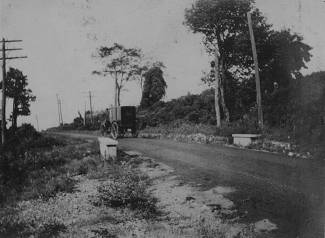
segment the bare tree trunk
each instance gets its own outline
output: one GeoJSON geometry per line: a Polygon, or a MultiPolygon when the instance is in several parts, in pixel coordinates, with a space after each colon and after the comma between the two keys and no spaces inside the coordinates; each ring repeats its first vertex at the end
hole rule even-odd
{"type": "Polygon", "coordinates": [[[224,92],[225,78],[225,74],[224,61],[222,57],[221,60],[220,67],[221,73],[219,89],[220,87],[220,98],[221,102],[220,102],[222,107],[226,122],[229,123],[230,119],[229,111],[226,105],[225,101],[224,92]]]}
{"type": "Polygon", "coordinates": [[[117,85],[117,106],[120,106],[120,100],[121,86],[117,85]]]}
{"type": "Polygon", "coordinates": [[[218,51],[216,48],[215,55],[215,107],[216,117],[217,127],[220,128],[221,126],[220,106],[219,105],[219,76],[220,78],[219,69],[219,60],[218,51]]]}
{"type": "Polygon", "coordinates": [[[117,107],[118,105],[118,99],[117,101],[118,95],[117,93],[118,89],[118,81],[117,72],[115,68],[114,67],[115,72],[114,73],[114,77],[112,72],[112,74],[111,74],[113,77],[115,81],[114,84],[115,82],[114,89],[114,107],[117,107]]]}

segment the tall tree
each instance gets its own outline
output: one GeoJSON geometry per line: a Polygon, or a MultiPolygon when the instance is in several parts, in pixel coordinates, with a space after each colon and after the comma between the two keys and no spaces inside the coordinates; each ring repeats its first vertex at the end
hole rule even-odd
{"type": "MultiPolygon", "coordinates": [[[[216,76],[220,81],[220,101],[223,109],[225,120],[229,122],[229,115],[224,96],[226,71],[234,67],[240,68],[247,67],[247,60],[252,61],[251,57],[247,57],[247,51],[243,52],[243,47],[247,50],[250,49],[249,44],[248,29],[246,19],[246,13],[253,10],[254,19],[259,19],[258,21],[254,21],[255,28],[261,29],[261,32],[268,31],[269,27],[261,16],[258,10],[253,8],[253,0],[244,0],[240,1],[234,0],[198,0],[192,7],[191,9],[187,9],[185,13],[185,24],[189,26],[194,32],[199,32],[204,34],[204,43],[208,52],[214,55],[216,54],[215,49],[218,49],[218,53],[219,57],[218,62],[216,76]],[[243,39],[238,45],[238,39],[243,39]]],[[[248,65],[252,68],[251,61],[248,65]]]]}
{"type": "Polygon", "coordinates": [[[161,61],[154,61],[156,62],[148,61],[144,61],[139,65],[134,67],[134,71],[133,76],[136,80],[138,80],[141,92],[141,94],[143,93],[145,76],[148,71],[149,70],[154,67],[157,67],[162,69],[166,67],[165,66],[161,61]]]}
{"type": "Polygon", "coordinates": [[[144,74],[145,81],[144,79],[144,83],[142,97],[140,105],[142,108],[146,108],[151,106],[155,103],[159,101],[165,96],[167,85],[165,81],[163,76],[163,72],[161,68],[157,66],[155,66],[151,68],[144,74]]]}
{"type": "Polygon", "coordinates": [[[18,116],[26,116],[30,115],[30,103],[36,100],[36,97],[32,94],[32,90],[28,88],[28,81],[27,76],[23,74],[20,70],[14,68],[10,68],[8,72],[7,71],[6,93],[9,98],[12,98],[13,103],[13,107],[11,116],[12,124],[12,128],[15,129],[17,128],[17,120],[18,116]]]}
{"type": "Polygon", "coordinates": [[[115,85],[115,103],[118,107],[120,105],[120,101],[121,91],[124,87],[126,82],[134,78],[134,74],[135,75],[139,73],[139,67],[141,59],[141,53],[140,49],[132,48],[127,48],[120,44],[114,42],[114,45],[110,47],[103,46],[98,49],[98,55],[101,59],[104,67],[101,71],[93,71],[94,74],[104,75],[102,76],[110,75],[114,81],[115,85]]]}
{"type": "Polygon", "coordinates": [[[300,71],[302,68],[306,68],[306,62],[310,61],[311,55],[309,51],[313,48],[303,43],[303,37],[295,33],[291,33],[290,30],[282,30],[280,31],[275,31],[270,34],[269,40],[268,51],[270,55],[266,64],[262,65],[261,70],[261,76],[263,80],[262,89],[264,96],[264,102],[263,102],[269,125],[279,125],[283,126],[288,123],[291,123],[286,119],[290,118],[290,109],[291,105],[289,104],[292,93],[293,94],[295,82],[301,80],[303,76],[300,71]]]}
{"type": "MultiPolygon", "coordinates": [[[[255,96],[248,100],[244,94],[247,89],[250,95],[252,89],[250,87],[255,85],[249,82],[253,80],[254,68],[247,21],[246,16],[247,12],[251,12],[252,18],[252,23],[255,37],[260,69],[262,92],[271,91],[278,74],[286,75],[285,81],[289,81],[293,79],[293,75],[299,76],[300,69],[305,66],[305,62],[310,60],[310,47],[302,42],[302,37],[292,33],[288,30],[279,32],[273,30],[272,25],[267,23],[265,18],[261,13],[254,5],[254,0],[197,0],[193,6],[185,11],[185,23],[194,33],[198,32],[204,35],[203,41],[208,53],[214,54],[216,46],[219,50],[219,70],[221,82],[221,95],[224,94],[227,107],[237,105],[234,107],[230,107],[230,112],[235,115],[238,110],[236,107],[245,106],[248,109],[255,101],[255,96]],[[244,95],[246,105],[242,105],[241,97],[232,97],[240,92],[244,95]],[[238,101],[235,103],[231,102],[234,99],[238,101]],[[237,88],[237,93],[232,90],[237,88]]],[[[206,78],[206,81],[213,81],[213,78],[206,78]]]]}

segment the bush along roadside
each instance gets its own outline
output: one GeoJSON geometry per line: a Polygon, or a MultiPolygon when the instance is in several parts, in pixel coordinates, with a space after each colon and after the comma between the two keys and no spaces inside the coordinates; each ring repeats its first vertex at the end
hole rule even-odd
{"type": "Polygon", "coordinates": [[[3,171],[4,167],[1,167],[1,179],[6,179],[7,183],[1,180],[1,192],[2,199],[0,213],[0,237],[95,237],[108,237],[116,237],[114,233],[121,232],[119,226],[123,226],[131,220],[143,221],[155,219],[160,213],[156,205],[157,200],[148,189],[151,183],[150,179],[138,170],[136,166],[132,166],[124,159],[125,157],[121,151],[116,162],[109,163],[104,166],[99,154],[99,148],[97,142],[89,142],[58,137],[57,139],[64,141],[65,146],[55,146],[42,150],[31,150],[16,158],[7,150],[5,154],[8,158],[8,165],[10,159],[14,161],[9,174],[3,171]],[[109,222],[103,231],[101,225],[101,220],[105,221],[114,214],[113,225],[109,222]],[[80,224],[86,222],[91,226],[80,231],[80,224]],[[19,169],[12,170],[19,165],[19,169]],[[22,174],[19,178],[19,170],[22,174]]]}
{"type": "Polygon", "coordinates": [[[20,215],[22,211],[18,204],[27,201],[37,200],[46,202],[60,193],[71,193],[75,191],[75,186],[77,182],[74,178],[75,175],[82,173],[92,165],[89,161],[84,159],[85,156],[98,154],[97,148],[90,144],[79,147],[78,144],[85,143],[78,140],[72,140],[60,137],[49,137],[39,133],[30,125],[23,125],[8,139],[12,142],[1,148],[0,159],[0,228],[0,237],[57,237],[59,233],[64,232],[67,227],[58,219],[48,219],[44,216],[33,219],[25,219],[25,216],[20,215]],[[73,161],[75,162],[74,167],[69,164],[73,161]]]}
{"type": "Polygon", "coordinates": [[[143,218],[147,219],[156,217],[159,213],[156,205],[157,203],[157,199],[151,195],[151,193],[147,191],[150,184],[148,177],[144,176],[135,170],[128,170],[122,170],[118,173],[114,174],[110,179],[102,184],[98,187],[99,201],[102,204],[109,207],[118,208],[128,208],[136,212],[136,214],[143,218]]]}

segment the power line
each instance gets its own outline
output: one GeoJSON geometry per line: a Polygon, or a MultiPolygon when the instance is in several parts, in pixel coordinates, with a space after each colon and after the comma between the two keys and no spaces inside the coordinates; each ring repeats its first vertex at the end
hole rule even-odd
{"type": "Polygon", "coordinates": [[[3,38],[0,42],[3,43],[17,42],[22,42],[22,40],[6,40],[3,38]]]}
{"type": "Polygon", "coordinates": [[[1,61],[2,59],[2,104],[1,123],[1,143],[3,144],[5,143],[6,125],[6,60],[18,59],[27,58],[27,56],[26,56],[6,57],[6,52],[9,51],[15,51],[22,50],[22,48],[6,48],[6,43],[18,42],[22,42],[22,40],[7,40],[4,38],[0,41],[2,44],[2,49],[0,50],[2,53],[2,58],[0,58],[1,61]]]}
{"type": "MultiPolygon", "coordinates": [[[[9,49],[5,49],[5,51],[9,51],[22,50],[22,48],[13,48],[9,49]]],[[[3,51],[1,48],[0,51],[3,51]]]]}

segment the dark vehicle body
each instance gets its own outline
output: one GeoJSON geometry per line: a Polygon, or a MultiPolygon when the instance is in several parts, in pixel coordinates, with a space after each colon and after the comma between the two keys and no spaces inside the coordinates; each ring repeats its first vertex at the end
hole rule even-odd
{"type": "Polygon", "coordinates": [[[131,132],[132,136],[136,137],[137,135],[137,128],[136,111],[136,107],[134,106],[119,106],[117,107],[112,107],[108,109],[107,110],[106,114],[107,113],[105,121],[103,122],[101,126],[101,130],[102,134],[109,133],[110,133],[113,139],[117,139],[119,137],[123,137],[127,132],[131,132]]]}

